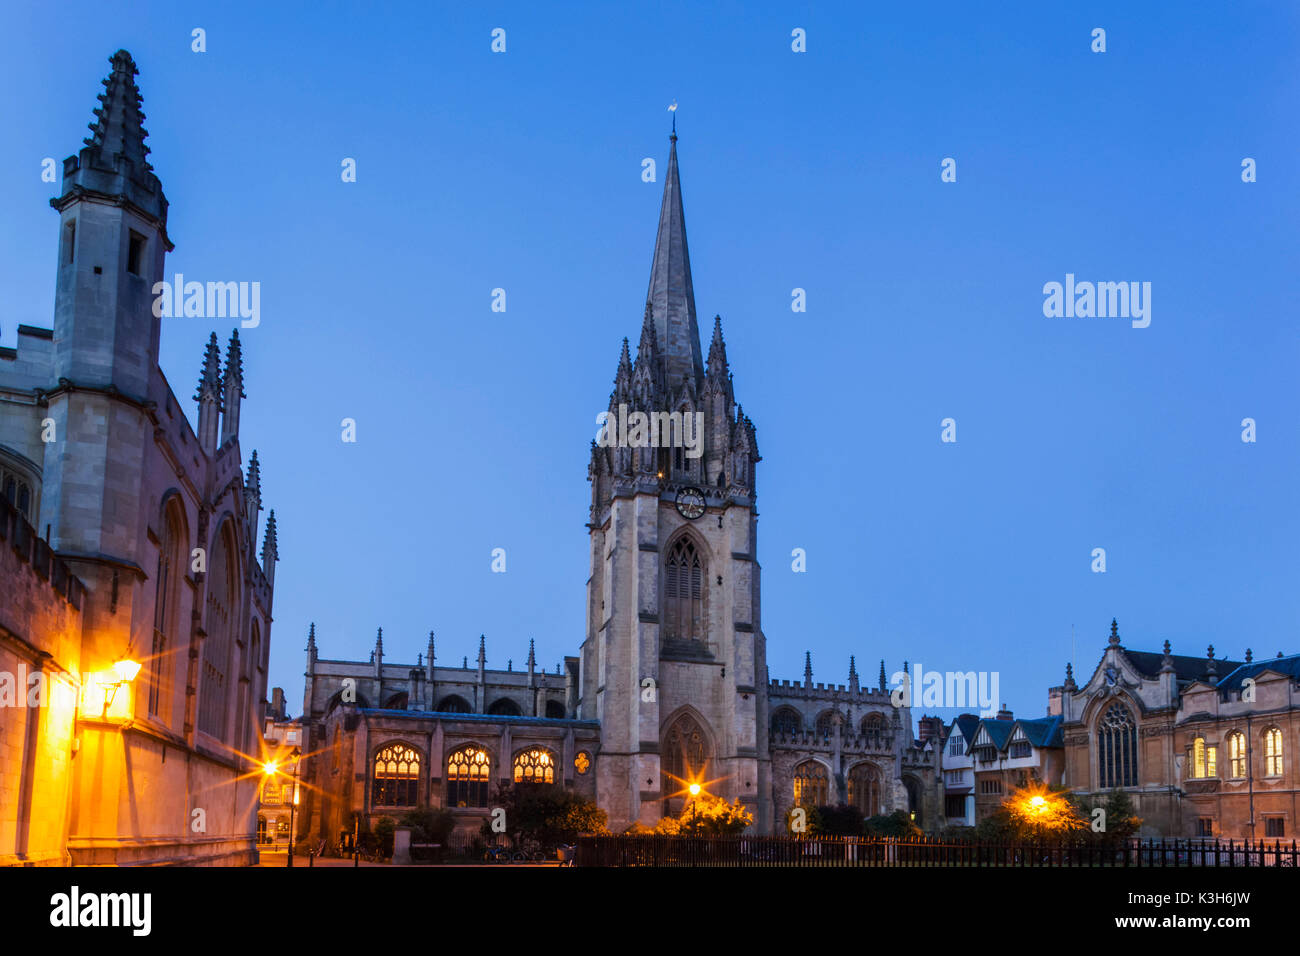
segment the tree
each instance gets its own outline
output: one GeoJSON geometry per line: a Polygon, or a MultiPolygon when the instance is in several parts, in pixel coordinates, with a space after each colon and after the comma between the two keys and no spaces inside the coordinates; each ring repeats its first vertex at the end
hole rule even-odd
{"type": "Polygon", "coordinates": [[[859,809],[850,804],[817,806],[809,815],[809,832],[815,835],[830,836],[860,836],[864,833],[865,817],[859,809]]]}
{"type": "Polygon", "coordinates": [[[738,798],[730,804],[726,800],[704,793],[689,799],[676,822],[681,833],[689,835],[718,835],[739,834],[754,822],[753,814],[743,806],[738,798]]]}
{"type": "Polygon", "coordinates": [[[508,783],[497,788],[492,806],[505,809],[506,831],[515,842],[530,840],[546,846],[555,846],[561,843],[574,843],[580,833],[607,834],[607,814],[593,803],[572,792],[554,785],[529,783],[508,783]]]}
{"type": "Polygon", "coordinates": [[[864,826],[865,833],[870,836],[910,839],[921,836],[922,832],[912,819],[909,812],[901,809],[887,815],[878,814],[866,819],[864,826]]]}
{"type": "Polygon", "coordinates": [[[1136,814],[1131,798],[1125,790],[1112,789],[1104,799],[1094,798],[1090,799],[1080,798],[1077,802],[1078,809],[1088,824],[1088,835],[1097,842],[1108,843],[1123,841],[1132,837],[1138,833],[1143,821],[1136,814]],[[1098,816],[1094,813],[1099,807],[1105,815],[1098,816]],[[1093,829],[1098,824],[1103,829],[1093,829]]]}

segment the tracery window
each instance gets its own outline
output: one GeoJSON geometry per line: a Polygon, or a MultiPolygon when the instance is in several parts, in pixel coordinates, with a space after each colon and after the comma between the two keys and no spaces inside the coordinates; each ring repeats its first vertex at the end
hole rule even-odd
{"type": "Polygon", "coordinates": [[[163,536],[159,552],[156,582],[154,630],[149,665],[148,711],[151,716],[159,715],[165,693],[166,661],[172,631],[173,609],[177,594],[176,575],[177,566],[184,564],[178,552],[182,536],[177,505],[173,502],[168,505],[163,516],[163,536]]]}
{"type": "Polygon", "coordinates": [[[1265,776],[1283,775],[1283,738],[1281,730],[1275,726],[1264,730],[1265,776]]]}
{"type": "Polygon", "coordinates": [[[1228,748],[1230,776],[1234,778],[1242,778],[1246,776],[1246,743],[1244,735],[1239,731],[1230,733],[1227,740],[1228,748]]]}
{"type": "Polygon", "coordinates": [[[490,705],[488,709],[488,715],[507,716],[522,716],[521,708],[512,700],[508,698],[499,698],[490,705]]]}
{"type": "Polygon", "coordinates": [[[487,807],[491,763],[488,753],[480,747],[470,745],[450,754],[447,761],[447,805],[453,807],[487,807]]]}
{"type": "Polygon", "coordinates": [[[1137,728],[1129,711],[1124,705],[1114,702],[1105,712],[1098,724],[1097,733],[1097,746],[1100,786],[1104,789],[1136,786],[1138,777],[1137,760],[1137,728]]]}
{"type": "Polygon", "coordinates": [[[672,548],[667,559],[664,582],[664,628],[666,637],[704,641],[706,633],[703,606],[705,564],[694,543],[689,537],[681,537],[672,548]]]}
{"type": "Polygon", "coordinates": [[[875,767],[867,763],[860,763],[851,769],[847,781],[847,793],[848,803],[854,806],[866,816],[873,816],[880,813],[880,777],[875,767]]]}
{"type": "Polygon", "coordinates": [[[884,721],[882,716],[878,713],[870,713],[863,718],[860,724],[860,733],[865,736],[873,737],[877,737],[884,731],[884,721]]]}
{"type": "Polygon", "coordinates": [[[709,756],[706,736],[697,721],[688,713],[683,713],[674,721],[665,734],[661,751],[661,772],[665,814],[674,814],[680,808],[678,799],[690,783],[703,778],[709,756]]]}
{"type": "Polygon", "coordinates": [[[831,736],[832,724],[832,711],[825,711],[817,717],[815,724],[817,737],[828,738],[831,736]]]}
{"type": "Polygon", "coordinates": [[[798,712],[789,708],[780,708],[772,715],[771,726],[773,735],[784,735],[788,736],[798,734],[802,728],[802,719],[798,712]]]}
{"type": "Polygon", "coordinates": [[[555,757],[547,750],[539,746],[522,751],[515,756],[513,766],[513,779],[515,783],[529,783],[550,784],[554,783],[555,757]]]}
{"type": "Polygon", "coordinates": [[[206,637],[203,642],[202,666],[198,726],[200,730],[220,739],[225,739],[228,723],[230,688],[231,649],[237,625],[236,583],[238,579],[237,550],[232,521],[226,520],[218,531],[209,561],[206,602],[206,637]]]}
{"type": "Polygon", "coordinates": [[[372,781],[372,806],[417,806],[421,760],[418,752],[405,744],[392,744],[381,750],[375,757],[372,781]]]}
{"type": "Polygon", "coordinates": [[[828,785],[829,781],[827,770],[823,764],[813,760],[808,760],[796,766],[793,781],[793,796],[795,806],[809,808],[827,804],[828,785]]]}
{"type": "Polygon", "coordinates": [[[436,708],[437,712],[452,713],[470,713],[471,709],[467,701],[463,698],[457,695],[451,695],[442,699],[438,704],[436,708]]]}

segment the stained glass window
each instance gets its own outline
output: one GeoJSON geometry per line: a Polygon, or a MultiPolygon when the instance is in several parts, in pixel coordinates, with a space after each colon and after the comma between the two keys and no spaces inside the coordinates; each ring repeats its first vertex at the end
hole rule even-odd
{"type": "Polygon", "coordinates": [[[478,747],[468,746],[455,751],[447,759],[447,805],[453,807],[487,807],[488,789],[490,777],[490,758],[486,751],[478,747]]]}
{"type": "Polygon", "coordinates": [[[380,751],[375,757],[372,787],[372,804],[376,806],[417,806],[420,769],[420,756],[414,749],[401,744],[393,744],[380,751]]]}
{"type": "Polygon", "coordinates": [[[553,755],[544,748],[536,747],[521,752],[515,757],[513,767],[513,778],[515,783],[541,783],[550,784],[554,783],[555,760],[553,755]]]}
{"type": "Polygon", "coordinates": [[[1117,702],[1111,705],[1099,722],[1097,731],[1098,763],[1100,786],[1104,789],[1136,786],[1138,778],[1137,761],[1137,729],[1127,708],[1117,702]]]}
{"type": "Polygon", "coordinates": [[[827,804],[828,784],[828,774],[824,765],[816,761],[808,760],[798,765],[795,770],[793,785],[794,805],[809,808],[827,804]]]}

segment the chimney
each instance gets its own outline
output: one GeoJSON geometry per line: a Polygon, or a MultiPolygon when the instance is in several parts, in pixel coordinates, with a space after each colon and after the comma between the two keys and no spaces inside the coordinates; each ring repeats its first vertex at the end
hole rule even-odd
{"type": "Polygon", "coordinates": [[[1009,721],[1014,719],[1014,715],[1012,711],[1008,709],[1005,701],[1002,705],[1002,709],[997,712],[996,719],[1009,721]]]}

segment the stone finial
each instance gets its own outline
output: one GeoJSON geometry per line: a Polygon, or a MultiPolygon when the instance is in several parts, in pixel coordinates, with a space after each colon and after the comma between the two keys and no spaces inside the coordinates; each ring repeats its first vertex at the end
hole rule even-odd
{"type": "Polygon", "coordinates": [[[481,669],[485,665],[486,661],[485,646],[485,636],[481,634],[480,637],[480,644],[478,656],[478,663],[481,669]]]}
{"type": "Polygon", "coordinates": [[[427,657],[431,667],[435,659],[435,633],[432,629],[429,633],[427,648],[427,657]]]}
{"type": "Polygon", "coordinates": [[[535,659],[535,639],[530,638],[528,660],[527,662],[530,670],[534,668],[536,660],[535,659]]]}
{"type": "Polygon", "coordinates": [[[276,518],[274,509],[271,509],[268,515],[262,552],[262,569],[271,584],[274,579],[274,565],[278,560],[278,535],[276,518]]]}
{"type": "Polygon", "coordinates": [[[463,669],[468,669],[468,660],[467,655],[463,657],[463,663],[462,665],[463,669]]]}
{"type": "Polygon", "coordinates": [[[314,630],[314,622],[311,622],[309,629],[308,642],[306,650],[311,651],[316,649],[316,644],[314,630]]]}
{"type": "Polygon", "coordinates": [[[1118,646],[1120,643],[1117,626],[1117,621],[1114,617],[1112,620],[1109,641],[1109,645],[1114,646],[1118,646]]]}
{"type": "Polygon", "coordinates": [[[1072,667],[1071,663],[1067,662],[1066,667],[1066,682],[1072,682],[1073,680],[1072,667]]]}
{"type": "Polygon", "coordinates": [[[1245,663],[1253,663],[1253,654],[1251,649],[1247,647],[1245,654],[1245,663]]]}
{"type": "Polygon", "coordinates": [[[1215,656],[1215,650],[1213,644],[1210,644],[1207,649],[1207,656],[1209,660],[1214,660],[1215,656]]]}
{"type": "Polygon", "coordinates": [[[513,659],[509,657],[508,662],[507,671],[512,673],[513,667],[513,659]]]}
{"type": "Polygon", "coordinates": [[[882,658],[880,662],[879,679],[879,690],[883,692],[886,690],[887,682],[885,664],[882,658]]]}
{"type": "Polygon", "coordinates": [[[813,673],[811,662],[811,655],[810,651],[806,651],[805,662],[804,680],[806,685],[811,685],[813,673]]]}
{"type": "Polygon", "coordinates": [[[221,384],[223,393],[223,413],[220,444],[223,445],[232,438],[237,438],[239,433],[240,403],[246,396],[243,390],[243,381],[242,358],[238,330],[234,328],[227,350],[227,361],[221,384]]]}
{"type": "Polygon", "coordinates": [[[1170,640],[1166,639],[1163,644],[1163,653],[1165,657],[1169,657],[1171,653],[1171,645],[1170,640]]]}
{"type": "Polygon", "coordinates": [[[854,654],[850,656],[849,679],[849,690],[854,693],[858,693],[860,689],[858,676],[856,671],[854,654]]]}
{"type": "Polygon", "coordinates": [[[417,653],[417,667],[423,667],[424,662],[423,659],[423,653],[417,653]]]}

